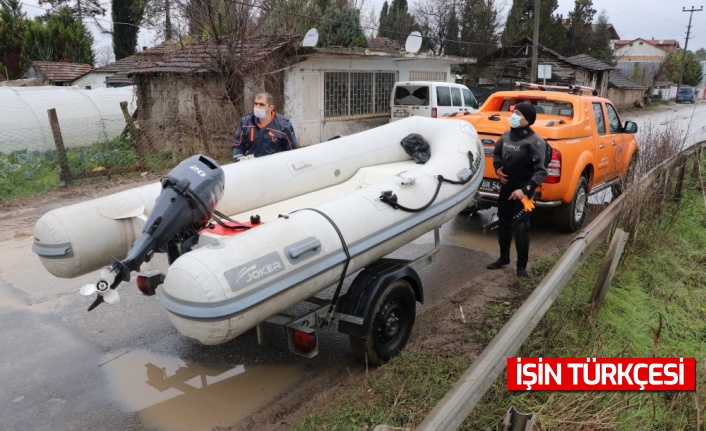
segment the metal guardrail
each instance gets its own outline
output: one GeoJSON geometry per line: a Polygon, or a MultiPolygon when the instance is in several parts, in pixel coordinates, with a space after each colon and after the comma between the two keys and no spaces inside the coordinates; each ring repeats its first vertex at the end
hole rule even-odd
{"type": "Polygon", "coordinates": [[[654,182],[660,172],[667,171],[680,159],[705,148],[706,142],[700,142],[682,153],[667,160],[647,173],[630,193],[621,195],[593,220],[573,241],[559,260],[514,315],[488,345],[475,361],[461,376],[452,388],[432,410],[415,431],[447,431],[459,429],[479,401],[506,367],[506,358],[514,356],[535,328],[566,285],[581,263],[601,242],[609,232],[611,225],[622,209],[622,203],[627,195],[643,190],[654,182]]]}

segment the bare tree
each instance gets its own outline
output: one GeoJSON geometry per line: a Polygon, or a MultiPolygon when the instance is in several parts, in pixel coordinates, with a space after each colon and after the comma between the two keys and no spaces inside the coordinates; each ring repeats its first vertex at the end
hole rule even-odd
{"type": "MultiPolygon", "coordinates": [[[[440,55],[444,52],[444,48],[449,35],[449,20],[456,6],[455,0],[437,0],[435,1],[422,1],[415,3],[413,12],[421,31],[422,35],[426,37],[429,43],[429,47],[435,55],[440,55]]],[[[457,35],[453,35],[452,40],[456,40],[457,35]]]]}
{"type": "Polygon", "coordinates": [[[96,66],[101,67],[111,63],[115,60],[113,49],[110,45],[105,45],[96,50],[96,66]]]}

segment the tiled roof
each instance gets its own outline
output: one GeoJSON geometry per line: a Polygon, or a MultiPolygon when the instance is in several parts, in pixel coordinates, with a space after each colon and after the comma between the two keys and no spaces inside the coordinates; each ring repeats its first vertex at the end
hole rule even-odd
{"type": "Polygon", "coordinates": [[[613,69],[613,67],[605,63],[586,54],[579,54],[565,59],[566,62],[573,65],[596,71],[609,70],[613,69]]]}
{"type": "Polygon", "coordinates": [[[285,52],[293,48],[295,43],[301,38],[297,35],[291,34],[284,34],[275,36],[261,36],[245,41],[241,44],[232,46],[226,42],[217,45],[212,41],[200,41],[166,52],[161,60],[155,61],[145,61],[138,64],[128,72],[128,76],[144,74],[171,73],[204,73],[214,71],[214,60],[223,55],[234,55],[239,58],[245,63],[254,63],[273,55],[285,52]]]}
{"type": "Polygon", "coordinates": [[[641,89],[643,90],[647,88],[645,85],[632,81],[624,76],[619,72],[614,70],[609,73],[609,85],[617,88],[624,89],[641,89]]]}
{"type": "Polygon", "coordinates": [[[648,39],[638,38],[631,40],[617,40],[614,45],[615,49],[617,49],[630,44],[636,41],[642,41],[650,44],[656,47],[664,49],[665,48],[674,47],[679,48],[679,41],[672,39],[648,39]]]}
{"type": "Polygon", "coordinates": [[[396,40],[385,37],[379,37],[368,40],[368,48],[372,50],[381,51],[399,52],[403,47],[402,43],[396,40]]]}
{"type": "Polygon", "coordinates": [[[98,68],[94,69],[95,72],[99,72],[113,74],[106,79],[106,83],[115,85],[120,84],[132,84],[132,80],[128,76],[128,72],[136,68],[142,63],[150,61],[157,61],[162,59],[166,53],[174,51],[180,47],[173,43],[164,43],[154,47],[148,48],[135,54],[98,68]]]}
{"type": "Polygon", "coordinates": [[[30,64],[40,70],[47,79],[54,82],[62,82],[71,81],[91,71],[92,70],[92,66],[88,64],[83,64],[63,62],[35,61],[30,64]]]}

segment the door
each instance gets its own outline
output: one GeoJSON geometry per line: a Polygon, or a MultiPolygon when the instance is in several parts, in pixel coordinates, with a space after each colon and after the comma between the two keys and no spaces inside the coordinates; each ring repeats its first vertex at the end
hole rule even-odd
{"type": "Polygon", "coordinates": [[[300,147],[315,144],[321,142],[321,127],[322,123],[320,103],[320,73],[302,73],[302,84],[301,89],[302,93],[300,134],[297,136],[300,147]]]}
{"type": "Polygon", "coordinates": [[[466,109],[464,108],[462,96],[460,88],[454,87],[450,87],[453,111],[458,114],[462,114],[466,109]]]}
{"type": "Polygon", "coordinates": [[[452,101],[450,89],[448,86],[437,85],[435,89],[436,96],[436,100],[437,118],[448,116],[455,112],[456,112],[452,104],[452,101]]]}
{"type": "Polygon", "coordinates": [[[629,160],[627,160],[626,136],[622,131],[622,125],[616,110],[612,104],[606,103],[606,108],[608,123],[608,134],[610,137],[610,146],[607,147],[609,160],[609,169],[607,173],[610,179],[620,175],[619,171],[621,166],[627,166],[629,160]]]}
{"type": "Polygon", "coordinates": [[[609,179],[608,174],[610,162],[609,159],[609,148],[612,141],[611,136],[607,134],[606,121],[606,117],[604,113],[602,104],[599,102],[593,102],[592,105],[597,134],[597,147],[595,156],[596,158],[596,176],[594,184],[600,184],[609,179]]]}

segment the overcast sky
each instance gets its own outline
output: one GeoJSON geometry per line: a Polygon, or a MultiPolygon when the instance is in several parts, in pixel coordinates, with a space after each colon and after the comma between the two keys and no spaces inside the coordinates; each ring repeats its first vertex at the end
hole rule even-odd
{"type": "MultiPolygon", "coordinates": [[[[683,49],[690,14],[682,9],[702,8],[703,3],[688,2],[681,0],[593,0],[594,9],[598,11],[605,10],[611,22],[622,39],[648,38],[663,39],[677,39],[683,49]]],[[[706,10],[693,13],[691,32],[688,47],[689,51],[695,51],[699,48],[706,48],[706,10]]],[[[143,31],[138,35],[138,47],[151,46],[161,41],[154,40],[153,34],[143,31]]],[[[374,7],[377,17],[385,0],[357,0],[359,4],[363,2],[364,13],[374,7]]],[[[100,34],[90,25],[93,31],[97,49],[103,46],[112,46],[110,35],[100,34]]],[[[43,13],[37,6],[36,0],[24,0],[23,9],[32,17],[43,13]]],[[[575,5],[574,0],[558,0],[559,6],[556,12],[566,17],[575,5]]],[[[500,10],[501,23],[503,24],[513,0],[495,0],[497,6],[500,10]]],[[[417,1],[433,1],[434,0],[407,0],[412,9],[417,1]]],[[[107,10],[110,11],[110,1],[104,0],[107,10]]],[[[102,23],[108,25],[109,17],[102,23]]]]}

